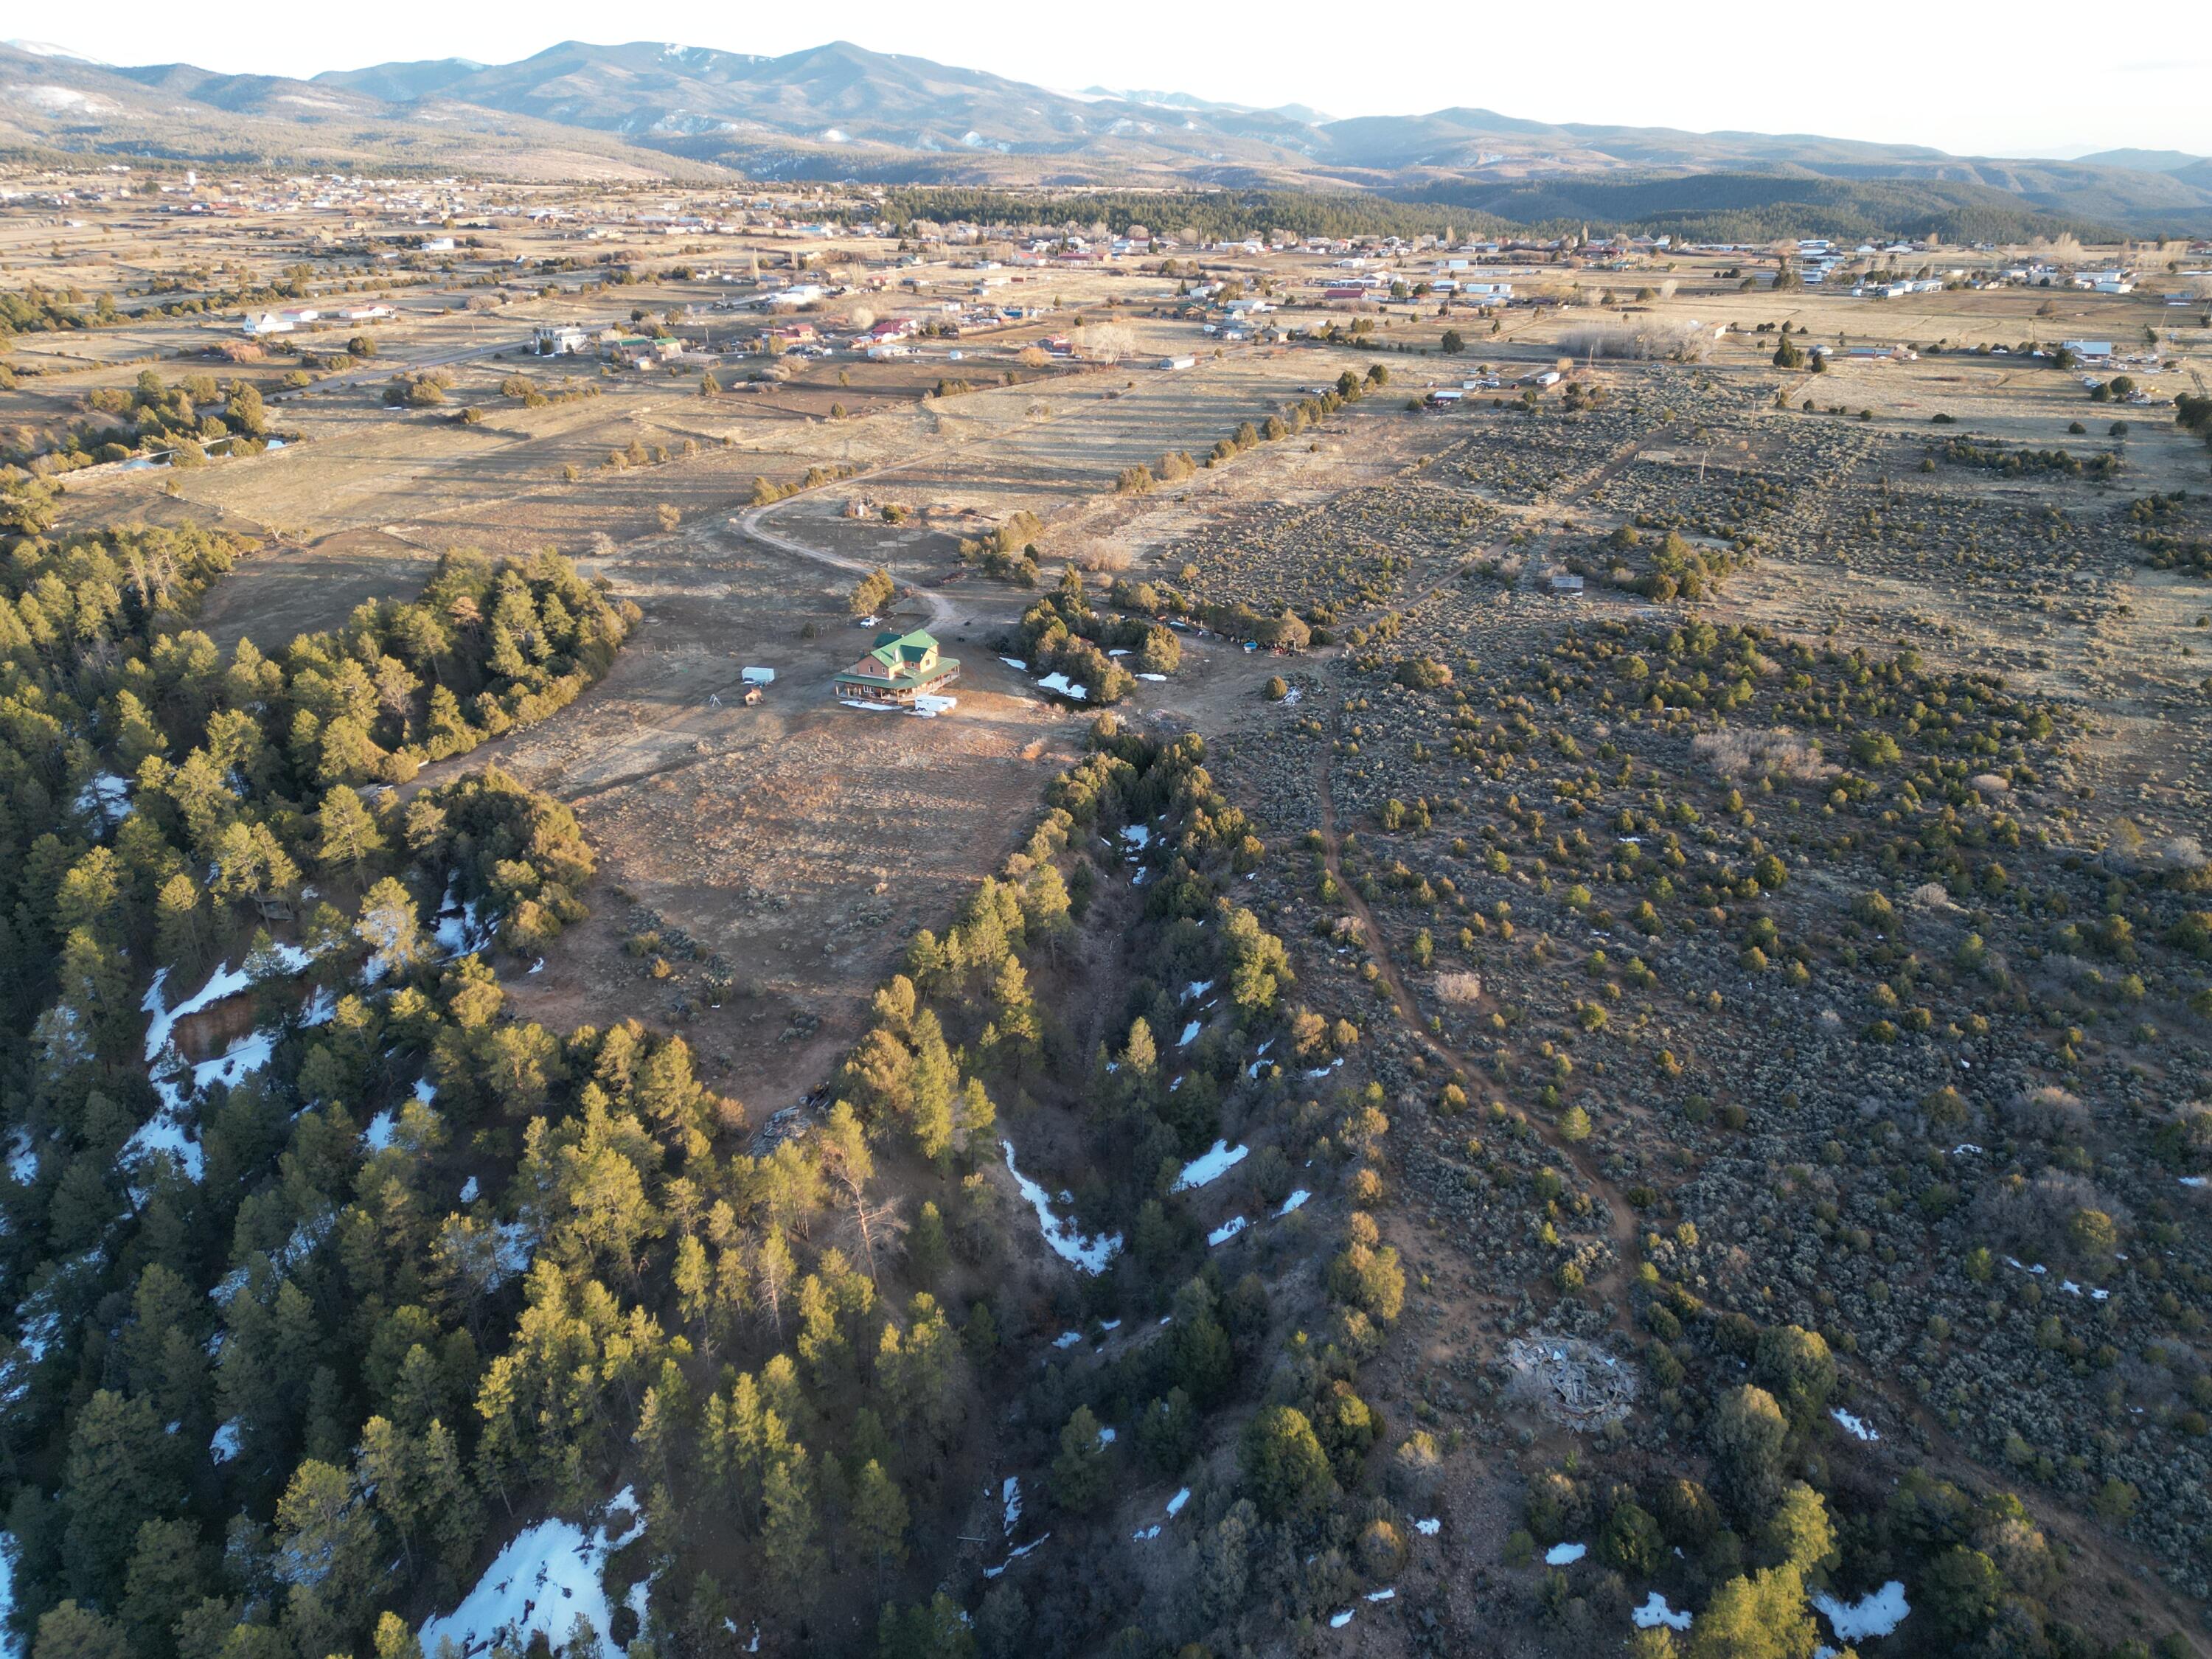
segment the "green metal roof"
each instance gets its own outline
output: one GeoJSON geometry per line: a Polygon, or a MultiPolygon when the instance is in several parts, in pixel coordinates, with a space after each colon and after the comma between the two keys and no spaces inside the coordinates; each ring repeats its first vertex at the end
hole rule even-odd
{"type": "Polygon", "coordinates": [[[902,635],[892,629],[879,632],[868,655],[880,672],[842,671],[835,678],[848,684],[901,687],[917,685],[958,670],[958,660],[938,654],[938,642],[924,629],[902,635]]]}

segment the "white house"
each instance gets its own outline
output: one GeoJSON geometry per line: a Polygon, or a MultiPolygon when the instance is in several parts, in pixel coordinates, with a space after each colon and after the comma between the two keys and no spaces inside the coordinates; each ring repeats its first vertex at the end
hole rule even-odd
{"type": "Polygon", "coordinates": [[[539,356],[590,355],[593,349],[592,337],[586,329],[571,325],[539,325],[533,330],[532,349],[539,356]]]}
{"type": "Polygon", "coordinates": [[[259,313],[248,316],[243,325],[243,331],[251,337],[291,332],[300,326],[317,320],[322,314],[316,307],[302,306],[259,313]]]}

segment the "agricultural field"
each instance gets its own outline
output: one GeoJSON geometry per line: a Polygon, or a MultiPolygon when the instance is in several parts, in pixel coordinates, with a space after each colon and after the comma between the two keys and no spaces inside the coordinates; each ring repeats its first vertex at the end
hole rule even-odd
{"type": "Polygon", "coordinates": [[[0,351],[6,588],[0,1262],[16,1313],[0,1362],[9,1652],[33,1659],[1116,1654],[2165,1655],[2212,1652],[2212,477],[2202,395],[2212,324],[2124,296],[1966,285],[1882,301],[1786,285],[1741,253],[1530,254],[1522,304],[1339,298],[1339,251],[1230,242],[1188,258],[1028,260],[872,220],[868,201],[506,182],[186,219],[142,194],[62,216],[0,207],[0,280],[27,319],[0,351]],[[241,319],[312,299],[384,314],[246,337],[241,319]],[[2061,360],[2061,336],[2116,339],[2112,362],[2061,360]]]}

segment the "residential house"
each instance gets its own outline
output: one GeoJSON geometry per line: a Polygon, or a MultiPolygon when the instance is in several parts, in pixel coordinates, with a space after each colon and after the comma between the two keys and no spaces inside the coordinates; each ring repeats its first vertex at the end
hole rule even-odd
{"type": "Polygon", "coordinates": [[[921,697],[933,695],[958,678],[959,660],[941,655],[937,641],[925,630],[902,634],[889,629],[878,633],[870,651],[855,664],[834,676],[833,695],[841,702],[911,708],[921,697]]]}
{"type": "Polygon", "coordinates": [[[592,337],[588,331],[573,325],[539,325],[533,329],[532,349],[538,356],[588,355],[592,347],[592,337]]]}

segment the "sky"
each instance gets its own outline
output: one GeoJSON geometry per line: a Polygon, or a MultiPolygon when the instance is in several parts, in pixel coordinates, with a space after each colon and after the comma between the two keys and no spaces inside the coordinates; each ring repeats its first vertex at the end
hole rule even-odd
{"type": "MultiPolygon", "coordinates": [[[[1457,104],[1544,120],[1801,133],[1926,145],[1964,155],[2063,155],[2123,146],[2212,153],[2212,46],[2200,0],[2139,0],[2114,27],[2098,27],[2095,10],[2046,0],[2011,0],[1995,9],[1941,0],[1911,5],[1830,7],[1745,0],[1574,0],[1390,10],[1292,1],[1271,7],[1078,6],[968,0],[958,5],[852,0],[833,6],[734,7],[697,0],[660,0],[649,16],[654,38],[736,52],[775,55],[838,39],[1057,88],[1169,90],[1265,106],[1296,101],[1337,116],[1419,112],[1457,104]]],[[[286,13],[282,27],[208,27],[204,11],[146,0],[110,0],[97,31],[70,32],[67,9],[41,15],[47,39],[87,56],[135,64],[184,60],[216,70],[299,76],[380,61],[456,56],[501,64],[568,39],[602,42],[641,38],[623,10],[576,0],[538,0],[526,8],[457,6],[446,0],[380,0],[371,9],[306,6],[286,13]]]]}

